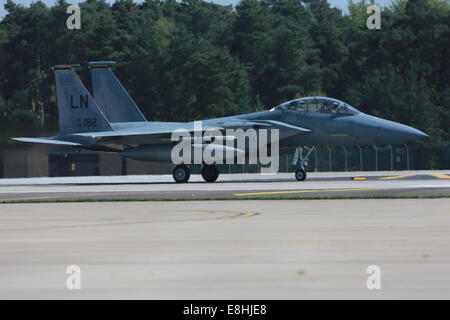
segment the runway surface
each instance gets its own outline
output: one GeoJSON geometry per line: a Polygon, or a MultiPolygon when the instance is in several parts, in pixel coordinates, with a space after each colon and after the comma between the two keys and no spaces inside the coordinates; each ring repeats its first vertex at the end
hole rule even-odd
{"type": "Polygon", "coordinates": [[[227,174],[221,175],[216,183],[205,183],[199,175],[192,175],[191,182],[184,184],[173,183],[171,175],[135,176],[95,177],[43,178],[17,179],[0,179],[0,201],[17,200],[50,199],[66,200],[81,199],[137,199],[141,198],[176,199],[180,198],[199,199],[211,197],[231,197],[239,199],[245,197],[335,195],[370,194],[450,194],[450,171],[402,171],[398,172],[358,172],[336,173],[309,173],[307,181],[299,182],[295,180],[292,173],[282,173],[270,176],[257,174],[227,174]]]}
{"type": "Polygon", "coordinates": [[[352,298],[360,299],[421,298],[450,299],[450,199],[380,199],[368,200],[255,201],[121,202],[0,204],[0,299],[29,298],[49,299],[114,298],[186,299],[255,299],[352,298]],[[68,290],[66,269],[71,264],[81,268],[81,290],[68,290]],[[379,266],[381,273],[381,290],[368,290],[366,284],[369,276],[366,272],[369,265],[379,266]]]}

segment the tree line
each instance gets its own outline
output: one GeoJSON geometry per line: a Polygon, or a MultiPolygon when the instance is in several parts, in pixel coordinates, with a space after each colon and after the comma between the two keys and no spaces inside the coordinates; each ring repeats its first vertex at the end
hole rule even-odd
{"type": "Polygon", "coordinates": [[[348,13],[331,7],[326,0],[242,0],[235,8],[196,0],[148,0],[137,4],[130,0],[119,0],[111,4],[101,0],[88,0],[79,4],[81,11],[81,30],[68,30],[66,26],[68,2],[60,0],[50,7],[39,1],[27,8],[8,0],[5,5],[7,13],[0,22],[0,124],[33,128],[57,128],[57,111],[54,82],[51,67],[56,64],[79,63],[83,66],[76,71],[89,89],[90,77],[86,62],[98,60],[116,60],[114,71],[148,119],[162,121],[184,121],[231,115],[265,109],[294,98],[312,95],[323,95],[343,100],[365,112],[416,127],[430,135],[430,139],[421,144],[430,153],[429,166],[436,167],[442,148],[449,146],[450,84],[450,0],[395,0],[391,6],[381,9],[381,30],[369,30],[366,26],[368,1],[349,2],[348,13]]]}

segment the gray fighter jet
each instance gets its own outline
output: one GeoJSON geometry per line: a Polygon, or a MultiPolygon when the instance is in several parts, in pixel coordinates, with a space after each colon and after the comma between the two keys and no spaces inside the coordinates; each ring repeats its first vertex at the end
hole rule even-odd
{"type": "MultiPolygon", "coordinates": [[[[224,151],[220,154],[232,155],[233,160],[248,155],[250,146],[246,145],[242,148],[224,143],[235,138],[227,135],[228,129],[278,130],[277,143],[279,147],[279,154],[295,151],[293,162],[296,167],[295,178],[300,181],[305,180],[308,157],[315,146],[329,145],[375,145],[402,144],[427,137],[426,134],[409,126],[365,114],[344,102],[326,97],[308,97],[289,101],[265,111],[201,121],[201,133],[211,129],[221,134],[214,136],[200,135],[200,140],[195,140],[198,122],[163,122],[147,121],[136,105],[110,69],[115,62],[110,61],[90,62],[94,99],[72,69],[79,65],[58,65],[54,67],[59,115],[60,135],[52,137],[28,138],[11,138],[17,141],[61,145],[98,151],[116,152],[127,158],[149,161],[172,162],[172,150],[178,142],[171,138],[175,131],[183,130],[193,136],[192,148],[204,150],[213,143],[216,151],[224,151]],[[309,150],[304,156],[303,148],[309,150]],[[224,144],[216,143],[223,140],[224,144]]],[[[213,182],[220,176],[216,163],[203,162],[202,175],[205,181],[213,182]]],[[[180,183],[189,181],[190,173],[187,163],[179,163],[174,167],[173,176],[175,181],[180,183]]],[[[268,141],[265,148],[274,141],[268,141]]]]}

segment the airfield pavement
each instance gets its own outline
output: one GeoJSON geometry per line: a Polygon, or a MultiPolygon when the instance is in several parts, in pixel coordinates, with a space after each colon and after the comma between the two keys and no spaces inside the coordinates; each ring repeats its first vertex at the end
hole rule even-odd
{"type": "Polygon", "coordinates": [[[178,192],[184,197],[197,194],[214,195],[213,188],[237,199],[232,201],[164,201],[52,203],[0,203],[0,299],[30,298],[47,299],[118,298],[161,299],[280,299],[327,298],[385,299],[400,298],[450,299],[450,198],[424,199],[350,199],[328,200],[240,200],[240,193],[306,192],[321,193],[352,193],[357,191],[325,191],[331,190],[365,189],[369,193],[393,191],[448,194],[450,186],[449,172],[394,172],[390,173],[348,173],[310,174],[310,181],[298,182],[283,174],[271,178],[249,175],[238,178],[224,175],[219,183],[211,184],[197,182],[180,185],[160,180],[168,177],[101,177],[11,180],[0,180],[1,199],[61,199],[107,197],[145,197],[160,192],[166,196],[178,192]],[[66,272],[69,264],[81,267],[81,290],[67,290],[66,283],[69,276],[66,272]],[[366,272],[370,265],[380,266],[381,274],[381,290],[369,290],[366,285],[369,276],[366,272]],[[351,180],[352,176],[365,176],[366,180],[351,180]]]}
{"type": "Polygon", "coordinates": [[[450,299],[450,199],[331,200],[201,201],[175,202],[118,202],[7,204],[0,205],[0,299],[28,298],[49,299],[115,298],[160,299],[256,299],[353,298],[360,299],[425,298],[450,299]],[[68,290],[66,269],[70,265],[78,265],[81,269],[81,290],[68,290]],[[381,271],[381,290],[367,290],[366,283],[369,276],[366,272],[369,265],[379,266],[381,271]]]}
{"type": "Polygon", "coordinates": [[[216,183],[204,183],[200,175],[192,175],[189,183],[183,184],[174,183],[171,175],[92,177],[67,177],[45,178],[11,179],[0,179],[0,201],[11,200],[26,200],[55,199],[59,200],[87,198],[92,199],[114,199],[159,198],[177,199],[181,198],[198,199],[213,197],[228,197],[239,198],[251,196],[311,196],[324,195],[381,194],[450,194],[450,171],[400,171],[398,172],[356,172],[334,173],[308,173],[308,180],[301,182],[296,181],[292,173],[281,173],[274,175],[248,174],[222,174],[216,183]],[[363,180],[353,180],[353,178],[366,178],[363,180]]]}

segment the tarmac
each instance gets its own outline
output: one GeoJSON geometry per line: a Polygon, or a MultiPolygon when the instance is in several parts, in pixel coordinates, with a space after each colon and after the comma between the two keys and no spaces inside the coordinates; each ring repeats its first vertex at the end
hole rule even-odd
{"type": "Polygon", "coordinates": [[[200,175],[192,175],[190,182],[185,184],[177,184],[173,182],[171,175],[95,177],[70,177],[15,179],[0,179],[0,201],[19,200],[37,200],[41,199],[58,200],[91,199],[199,199],[225,197],[233,198],[275,196],[290,196],[376,194],[450,194],[450,171],[400,171],[398,172],[357,172],[335,173],[309,173],[306,181],[300,182],[295,180],[292,173],[281,173],[274,175],[248,174],[222,174],[216,183],[204,183],[200,175]]]}
{"type": "Polygon", "coordinates": [[[331,200],[199,201],[116,202],[0,204],[0,299],[114,299],[317,299],[450,299],[450,199],[331,200]],[[74,265],[80,268],[80,289],[69,290],[67,268],[74,265]],[[380,269],[380,289],[369,290],[367,286],[369,265],[380,269]]]}
{"type": "Polygon", "coordinates": [[[450,198],[422,199],[272,200],[240,200],[250,196],[338,194],[350,195],[355,193],[438,194],[448,195],[450,188],[450,171],[396,172],[310,173],[307,181],[298,182],[289,173],[274,176],[248,175],[222,175],[217,183],[203,183],[200,176],[193,175],[191,183],[179,184],[171,182],[171,176],[71,177],[61,178],[0,179],[0,200],[27,200],[114,199],[116,202],[0,203],[0,299],[256,299],[450,299],[450,198]],[[73,275],[67,273],[69,266],[79,266],[81,289],[68,290],[67,283],[73,275]],[[380,289],[369,290],[370,265],[379,269],[380,289]],[[192,199],[196,201],[116,201],[144,198],[192,199]],[[234,201],[202,201],[194,199],[226,195],[234,201]]]}

